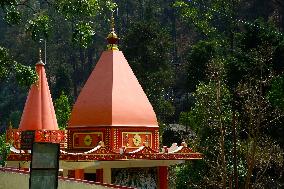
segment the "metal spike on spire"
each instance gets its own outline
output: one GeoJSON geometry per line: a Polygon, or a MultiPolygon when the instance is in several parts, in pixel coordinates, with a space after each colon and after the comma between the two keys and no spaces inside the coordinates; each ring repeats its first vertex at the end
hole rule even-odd
{"type": "Polygon", "coordinates": [[[115,24],[114,19],[113,12],[112,10],[112,15],[110,20],[111,24],[110,22],[111,26],[111,31],[108,35],[107,39],[108,43],[107,48],[109,50],[119,50],[118,47],[118,45],[117,44],[119,39],[116,33],[115,32],[115,24]]]}
{"type": "Polygon", "coordinates": [[[14,128],[13,127],[11,120],[9,122],[8,128],[10,129],[14,128]]]}
{"type": "Polygon", "coordinates": [[[42,60],[42,55],[41,51],[42,53],[41,48],[39,48],[39,62],[35,65],[44,65],[43,61],[42,60]]]}
{"type": "Polygon", "coordinates": [[[110,19],[111,23],[111,30],[114,31],[115,25],[113,13],[113,12],[112,10],[111,21],[110,19]]]}
{"type": "Polygon", "coordinates": [[[39,48],[39,60],[42,60],[41,55],[41,48],[39,48]]]}

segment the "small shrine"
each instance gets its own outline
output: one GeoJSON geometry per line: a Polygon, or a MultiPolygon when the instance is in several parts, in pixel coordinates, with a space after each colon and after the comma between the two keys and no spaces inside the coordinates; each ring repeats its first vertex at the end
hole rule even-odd
{"type": "Polygon", "coordinates": [[[36,64],[36,70],[38,74],[38,81],[31,86],[20,123],[19,129],[7,129],[7,141],[12,145],[7,165],[28,169],[31,156],[30,151],[23,148],[25,139],[23,133],[33,131],[34,135],[34,141],[47,142],[61,142],[60,159],[60,168],[62,175],[66,177],[99,182],[139,188],[155,188],[164,189],[168,188],[168,166],[181,163],[185,160],[202,159],[202,154],[195,152],[183,142],[180,147],[176,143],[169,147],[161,147],[159,141],[159,127],[156,116],[152,106],[122,52],[118,48],[118,39],[112,23],[111,31],[107,38],[108,43],[107,50],[103,52],[99,60],[80,93],[74,105],[66,131],[58,129],[55,113],[42,60],[36,64]]]}

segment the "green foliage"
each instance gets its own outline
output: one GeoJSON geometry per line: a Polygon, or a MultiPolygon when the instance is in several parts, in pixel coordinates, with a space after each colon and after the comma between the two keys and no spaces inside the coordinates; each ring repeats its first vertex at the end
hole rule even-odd
{"type": "Polygon", "coordinates": [[[68,123],[69,117],[70,119],[71,110],[71,106],[67,95],[63,94],[65,93],[63,91],[59,98],[56,99],[54,103],[55,103],[55,111],[58,124],[59,128],[62,130],[66,128],[68,123]]]}
{"type": "MultiPolygon", "coordinates": [[[[197,146],[197,150],[205,155],[205,159],[199,162],[189,163],[185,166],[180,167],[177,173],[177,188],[193,188],[216,187],[221,183],[221,176],[223,172],[221,165],[221,133],[224,129],[226,139],[230,139],[232,137],[229,131],[231,125],[232,115],[231,99],[232,97],[228,88],[223,82],[219,87],[218,82],[211,80],[206,84],[201,82],[194,94],[196,101],[195,105],[190,112],[180,113],[180,119],[182,122],[189,123],[190,127],[197,135],[194,146],[197,146]],[[218,90],[220,94],[220,103],[218,99],[218,90]],[[211,171],[204,171],[209,170],[211,171]],[[190,173],[192,174],[185,174],[190,173]]],[[[230,149],[232,148],[232,144],[230,140],[226,140],[225,144],[226,156],[227,161],[229,162],[230,156],[230,149]]]]}
{"type": "Polygon", "coordinates": [[[93,37],[95,33],[92,28],[90,23],[81,23],[83,22],[76,24],[72,39],[76,43],[74,44],[79,44],[79,46],[86,48],[92,41],[93,37]]]}
{"type": "MultiPolygon", "coordinates": [[[[189,118],[191,124],[191,128],[201,137],[202,144],[200,145],[204,147],[208,147],[211,145],[215,145],[215,141],[209,136],[214,132],[218,132],[219,124],[220,120],[218,115],[219,113],[217,101],[217,96],[216,92],[218,85],[214,82],[210,82],[207,84],[201,83],[194,94],[196,98],[196,102],[194,107],[190,113],[189,118]]],[[[222,84],[220,91],[221,95],[221,102],[220,107],[222,107],[221,112],[221,120],[225,126],[229,126],[231,122],[232,116],[230,101],[231,101],[231,96],[229,91],[226,85],[222,84]]]]}
{"type": "Polygon", "coordinates": [[[13,66],[14,62],[9,58],[8,54],[8,50],[0,46],[0,80],[2,80],[7,77],[7,76],[10,72],[10,70],[13,66]]]}
{"type": "Polygon", "coordinates": [[[239,35],[240,39],[239,39],[243,48],[247,50],[255,48],[259,48],[259,46],[262,46],[267,44],[267,43],[275,46],[278,45],[282,38],[278,33],[276,33],[277,30],[275,26],[276,25],[271,22],[266,22],[262,19],[256,19],[252,24],[248,24],[244,25],[245,29],[243,33],[239,35]]]}
{"type": "Polygon", "coordinates": [[[179,123],[183,125],[188,126],[190,125],[189,112],[181,112],[179,116],[179,123]]]}
{"type": "Polygon", "coordinates": [[[21,20],[21,15],[19,11],[17,10],[10,10],[6,13],[5,18],[5,20],[8,24],[13,25],[19,24],[21,20]]]}
{"type": "Polygon", "coordinates": [[[168,32],[166,30],[162,30],[156,22],[152,21],[148,22],[143,21],[132,24],[132,26],[127,32],[124,38],[122,48],[135,74],[146,93],[150,101],[153,105],[156,112],[160,120],[164,121],[164,117],[168,115],[172,115],[174,111],[171,102],[171,100],[166,98],[168,96],[169,88],[173,81],[173,71],[170,62],[171,59],[169,51],[170,51],[171,45],[168,32]]]}
{"type": "MultiPolygon", "coordinates": [[[[279,31],[283,31],[283,3],[279,1],[260,1],[203,0],[179,1],[172,7],[173,1],[151,0],[122,0],[117,2],[119,11],[115,13],[116,31],[121,39],[120,46],[154,108],[160,123],[160,134],[163,134],[163,142],[168,145],[185,140],[196,150],[205,154],[204,159],[177,166],[175,170],[177,176],[173,181],[177,184],[173,188],[281,188],[283,184],[283,141],[283,112],[281,108],[283,99],[284,41],[279,31]],[[182,132],[166,132],[165,123],[178,123],[191,126],[197,137],[192,139],[182,132]],[[236,155],[234,155],[233,127],[236,129],[236,155]],[[225,161],[221,160],[222,154],[221,141],[224,141],[225,161]],[[239,186],[235,186],[234,177],[239,181],[239,186]],[[232,111],[236,116],[236,120],[232,119],[232,111]],[[225,174],[226,183],[221,181],[225,174]],[[238,175],[232,175],[235,168],[238,175]],[[234,156],[237,162],[234,167],[234,156]],[[222,130],[225,134],[222,138],[222,130]],[[221,163],[225,162],[225,168],[221,163]]],[[[105,38],[110,26],[106,21],[116,6],[112,1],[90,0],[58,0],[40,1],[36,0],[20,1],[24,5],[17,6],[18,0],[1,0],[0,4],[5,22],[0,22],[0,45],[9,48],[16,60],[27,65],[34,65],[37,39],[48,37],[47,49],[47,74],[52,96],[58,101],[56,108],[60,127],[65,128],[69,110],[67,106],[69,100],[60,96],[62,91],[71,99],[75,99],[105,47],[105,38]],[[25,35],[23,27],[30,26],[29,21],[34,21],[41,15],[48,16],[42,22],[34,23],[34,37],[35,42],[31,41],[31,35],[25,35]],[[42,31],[36,29],[40,23],[42,27],[42,31]],[[10,26],[19,23],[15,28],[10,26]]],[[[26,99],[26,88],[18,88],[13,80],[6,79],[15,77],[17,65],[8,53],[2,53],[0,68],[1,81],[10,81],[0,83],[0,125],[4,128],[11,118],[14,126],[26,99]]],[[[22,71],[23,76],[17,77],[26,77],[26,71],[22,71]]]]}
{"type": "Polygon", "coordinates": [[[210,40],[207,41],[203,40],[205,41],[200,41],[193,45],[191,49],[186,58],[187,62],[185,69],[186,69],[186,79],[187,77],[186,87],[190,93],[191,92],[194,91],[199,83],[206,80],[206,70],[209,64],[213,57],[217,55],[219,53],[217,53],[221,45],[218,40],[214,40],[210,41],[210,40]]]}
{"type": "Polygon", "coordinates": [[[0,137],[0,164],[1,166],[5,166],[5,163],[7,158],[7,154],[9,154],[10,146],[6,144],[6,136],[5,134],[1,134],[0,137]]]}
{"type": "Polygon", "coordinates": [[[38,78],[37,74],[36,74],[35,70],[33,70],[30,66],[26,66],[18,63],[15,66],[14,70],[15,72],[15,76],[20,85],[25,86],[31,86],[38,78]]]}
{"type": "Polygon", "coordinates": [[[50,20],[48,15],[39,15],[34,18],[28,21],[27,28],[26,26],[26,31],[31,34],[32,39],[36,40],[34,41],[38,41],[41,39],[47,39],[52,28],[51,27],[50,20]]]}
{"type": "Polygon", "coordinates": [[[14,128],[18,128],[20,123],[22,112],[18,111],[14,111],[10,113],[9,118],[10,122],[13,127],[14,128]]]}
{"type": "Polygon", "coordinates": [[[201,30],[203,34],[207,35],[211,35],[216,32],[216,28],[211,25],[210,21],[212,21],[213,17],[213,16],[212,12],[203,12],[201,8],[200,10],[200,7],[196,6],[195,2],[192,2],[186,3],[183,1],[178,1],[173,5],[182,13],[182,17],[185,19],[189,19],[189,20],[200,32],[201,30]],[[204,19],[199,19],[201,17],[204,19]]]}
{"type": "Polygon", "coordinates": [[[116,6],[116,4],[111,1],[107,0],[108,1],[94,0],[60,0],[55,3],[57,10],[64,15],[66,19],[75,20],[79,18],[81,18],[97,16],[97,14],[101,14],[103,10],[103,8],[107,8],[109,10],[113,10],[116,6]]]}
{"type": "Polygon", "coordinates": [[[0,3],[1,8],[5,8],[5,6],[9,6],[13,5],[17,3],[17,0],[1,0],[0,3]]]}
{"type": "Polygon", "coordinates": [[[164,129],[166,128],[162,128],[162,130],[160,125],[160,131],[164,132],[162,134],[162,141],[160,141],[160,145],[161,144],[164,146],[170,147],[173,143],[177,143],[179,146],[183,141],[182,136],[183,132],[179,132],[175,130],[176,131],[169,129],[171,128],[164,129]]]}
{"type": "Polygon", "coordinates": [[[200,188],[204,185],[202,183],[204,179],[205,174],[206,176],[207,167],[204,160],[201,160],[195,161],[194,160],[190,162],[189,161],[182,165],[180,165],[175,168],[176,176],[176,181],[175,179],[177,189],[187,189],[200,188]]]}
{"type": "Polygon", "coordinates": [[[271,89],[268,94],[268,98],[272,104],[273,105],[276,107],[280,108],[280,109],[284,110],[284,77],[283,75],[276,78],[272,81],[271,89]]]}
{"type": "MultiPolygon", "coordinates": [[[[208,49],[208,45],[204,43],[198,48],[194,44],[189,57],[189,78],[193,78],[193,83],[204,81],[195,91],[196,102],[194,107],[187,115],[181,114],[182,119],[187,121],[198,136],[195,141],[200,147],[204,147],[202,151],[206,156],[204,169],[208,170],[198,182],[194,181],[195,175],[187,177],[191,182],[190,186],[204,187],[223,188],[232,183],[232,175],[234,168],[238,174],[236,178],[239,182],[239,187],[247,188],[252,187],[266,188],[271,180],[279,178],[278,174],[268,176],[267,166],[278,170],[282,165],[279,156],[283,150],[279,148],[279,141],[275,134],[270,135],[274,137],[274,141],[269,137],[268,126],[275,128],[282,124],[281,120],[282,114],[274,108],[264,99],[268,98],[275,107],[281,107],[282,81],[277,75],[283,73],[283,68],[281,59],[283,48],[283,37],[276,32],[276,27],[271,23],[259,18],[250,24],[244,24],[240,30],[235,30],[238,26],[232,18],[236,14],[237,2],[234,6],[231,1],[222,1],[215,0],[206,2],[197,0],[184,3],[180,1],[177,5],[181,5],[180,10],[184,19],[194,24],[195,28],[207,36],[206,41],[215,41],[216,45],[208,49]],[[239,121],[235,126],[238,133],[235,143],[236,147],[236,155],[232,156],[231,150],[233,145],[232,111],[237,112],[236,116],[239,121]],[[222,130],[225,134],[224,143],[225,161],[221,159],[222,130]],[[218,85],[218,79],[221,83],[220,94],[226,95],[220,97],[220,110],[217,103],[218,85]],[[207,32],[205,27],[213,27],[216,32],[207,32]],[[216,16],[210,17],[211,10],[215,10],[216,16]],[[271,144],[267,150],[263,151],[265,144],[271,144]],[[207,26],[202,26],[201,22],[208,22],[207,26]],[[232,165],[237,158],[236,168],[232,165]],[[198,73],[195,67],[201,67],[198,73]],[[226,174],[226,182],[222,177],[226,174]],[[225,162],[226,168],[220,162],[225,162]],[[223,61],[223,65],[217,63],[223,61]],[[220,130],[220,122],[223,128],[220,130]],[[195,79],[196,75],[200,78],[195,79]],[[225,85],[226,90],[222,89],[225,85]]],[[[195,167],[188,165],[189,170],[193,171],[195,167]]],[[[279,186],[279,182],[273,182],[274,186],[279,186]]],[[[184,182],[182,179],[178,184],[184,182]]]]}
{"type": "Polygon", "coordinates": [[[63,91],[64,94],[69,94],[71,93],[72,83],[70,75],[67,70],[64,66],[60,65],[55,74],[56,82],[54,86],[53,92],[52,94],[54,99],[59,98],[63,91]]]}
{"type": "Polygon", "coordinates": [[[38,41],[41,39],[48,39],[52,30],[52,25],[55,23],[52,17],[56,13],[61,16],[63,16],[62,22],[70,23],[75,26],[73,33],[73,41],[78,42],[77,44],[83,47],[85,47],[92,42],[92,37],[94,33],[92,28],[90,24],[92,19],[93,19],[107,11],[112,11],[117,5],[113,1],[109,0],[105,1],[97,0],[67,0],[49,1],[43,2],[35,3],[31,1],[27,1],[21,2],[17,0],[11,1],[1,1],[0,5],[5,14],[5,20],[11,25],[19,24],[23,16],[26,27],[26,31],[31,34],[32,40],[38,41]],[[42,7],[46,8],[43,12],[42,7]],[[24,16],[29,15],[27,19],[24,16]]]}
{"type": "Polygon", "coordinates": [[[37,75],[35,71],[36,70],[31,69],[31,67],[27,66],[25,66],[16,62],[9,56],[8,51],[8,50],[0,46],[0,81],[5,79],[10,76],[13,75],[15,76],[19,84],[23,86],[29,86],[37,80],[37,75]]]}
{"type": "Polygon", "coordinates": [[[4,20],[9,24],[12,25],[19,24],[21,20],[21,15],[16,6],[18,2],[18,0],[2,0],[0,3],[0,7],[1,7],[5,14],[4,16],[4,20]]]}

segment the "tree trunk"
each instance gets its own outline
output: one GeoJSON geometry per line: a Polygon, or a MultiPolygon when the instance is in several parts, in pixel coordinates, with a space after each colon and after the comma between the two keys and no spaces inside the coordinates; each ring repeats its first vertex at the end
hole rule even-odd
{"type": "Polygon", "coordinates": [[[77,78],[78,70],[76,60],[74,56],[72,55],[70,55],[70,64],[72,65],[73,69],[72,84],[73,82],[73,89],[74,101],[77,98],[78,94],[77,82],[77,78]]]}
{"type": "Polygon", "coordinates": [[[233,163],[234,175],[233,173],[234,177],[234,185],[235,187],[233,188],[237,189],[239,188],[238,185],[238,179],[237,162],[237,141],[236,126],[237,128],[236,119],[236,114],[234,111],[233,116],[233,121],[232,119],[233,127],[233,163]]]}
{"type": "Polygon", "coordinates": [[[223,125],[222,118],[221,102],[221,83],[220,78],[218,78],[217,95],[217,105],[219,121],[219,126],[221,134],[220,140],[221,156],[222,172],[221,170],[222,180],[222,188],[225,189],[226,189],[226,185],[227,175],[226,166],[225,149],[225,129],[223,125]]]}

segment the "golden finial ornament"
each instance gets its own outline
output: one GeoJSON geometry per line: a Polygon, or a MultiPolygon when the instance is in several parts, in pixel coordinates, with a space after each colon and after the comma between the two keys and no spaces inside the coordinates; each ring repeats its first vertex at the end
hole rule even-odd
{"type": "Polygon", "coordinates": [[[117,44],[119,39],[116,33],[115,32],[115,25],[113,13],[112,11],[111,21],[110,19],[111,25],[111,31],[108,35],[107,39],[108,43],[107,48],[109,50],[119,50],[118,47],[118,45],[117,44]]]}
{"type": "Polygon", "coordinates": [[[14,128],[13,127],[12,122],[10,120],[8,127],[10,129],[14,128]]]}
{"type": "Polygon", "coordinates": [[[35,65],[44,65],[43,61],[42,60],[41,53],[42,55],[41,50],[41,48],[39,48],[39,62],[35,65]]]}

